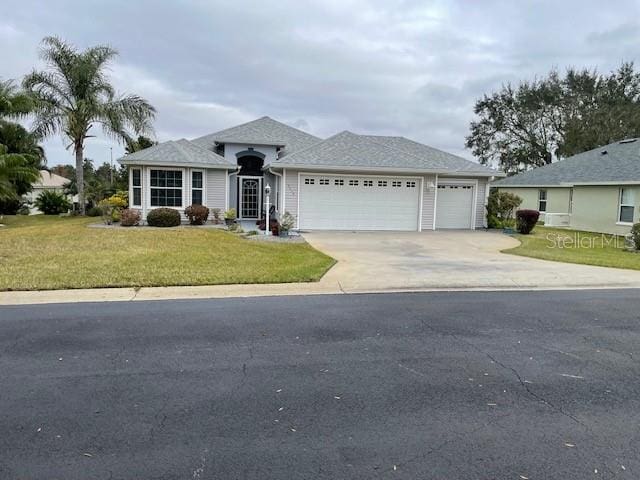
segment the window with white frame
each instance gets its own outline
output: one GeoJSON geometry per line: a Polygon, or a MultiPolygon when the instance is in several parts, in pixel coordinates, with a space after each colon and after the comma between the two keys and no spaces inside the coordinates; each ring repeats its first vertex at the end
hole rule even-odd
{"type": "Polygon", "coordinates": [[[387,185],[387,181],[385,180],[379,180],[378,183],[378,187],[386,187],[387,185]]]}
{"type": "Polygon", "coordinates": [[[392,187],[400,187],[402,186],[402,182],[400,181],[392,181],[392,187]]]}
{"type": "Polygon", "coordinates": [[[335,179],[334,181],[334,185],[337,186],[343,186],[344,184],[344,180],[342,179],[335,179]]]}
{"type": "Polygon", "coordinates": [[[311,185],[315,184],[315,179],[313,178],[305,178],[305,185],[311,185]]]}
{"type": "Polygon", "coordinates": [[[618,221],[621,223],[633,223],[634,219],[635,199],[634,191],[629,188],[620,188],[619,205],[619,212],[618,221]]]}
{"type": "Polygon", "coordinates": [[[406,183],[406,187],[411,188],[415,188],[416,186],[416,181],[407,181],[406,183]]]}
{"type": "Polygon", "coordinates": [[[367,187],[372,187],[373,185],[373,180],[364,180],[363,183],[364,186],[367,187]]]}
{"type": "Polygon", "coordinates": [[[547,190],[539,190],[538,194],[538,200],[539,204],[538,207],[539,212],[546,212],[547,208],[547,190]]]}
{"type": "Polygon", "coordinates": [[[322,185],[329,185],[329,179],[327,178],[322,178],[319,180],[319,184],[322,185]]]}
{"type": "Polygon", "coordinates": [[[136,168],[131,170],[132,195],[132,201],[131,205],[141,207],[142,205],[141,197],[142,187],[141,169],[136,168]]]}
{"type": "Polygon", "coordinates": [[[360,181],[356,180],[352,179],[353,180],[349,180],[349,185],[352,186],[358,186],[359,182],[360,181]]]}
{"type": "Polygon", "coordinates": [[[150,205],[153,207],[182,207],[182,170],[166,170],[152,169],[150,172],[150,205]]]}
{"type": "Polygon", "coordinates": [[[192,197],[192,205],[203,205],[203,171],[192,171],[192,183],[191,187],[192,197]]]}

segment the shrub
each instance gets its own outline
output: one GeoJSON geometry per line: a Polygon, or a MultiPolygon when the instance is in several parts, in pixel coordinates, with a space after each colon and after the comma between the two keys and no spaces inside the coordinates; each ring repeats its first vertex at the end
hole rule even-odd
{"type": "Polygon", "coordinates": [[[147,221],[148,225],[158,227],[168,227],[179,226],[181,223],[181,218],[180,213],[176,210],[169,208],[158,208],[150,211],[147,215],[147,221]]]}
{"type": "Polygon", "coordinates": [[[281,219],[280,226],[280,230],[284,232],[287,232],[291,230],[295,225],[295,218],[291,213],[287,212],[285,212],[282,217],[281,219]]]}
{"type": "MultiPolygon", "coordinates": [[[[279,235],[280,226],[279,222],[275,219],[274,218],[270,218],[269,224],[271,233],[275,236],[279,235]]],[[[263,219],[257,222],[257,225],[259,229],[260,230],[265,231],[266,221],[267,220],[263,219]]]]}
{"type": "Polygon", "coordinates": [[[636,250],[640,250],[640,223],[635,223],[637,224],[634,224],[631,230],[631,234],[634,245],[636,250]]]}
{"type": "Polygon", "coordinates": [[[141,219],[141,215],[139,211],[135,209],[124,209],[121,213],[120,224],[125,227],[132,226],[138,226],[141,219]]]}
{"type": "Polygon", "coordinates": [[[487,224],[489,228],[498,228],[513,227],[513,212],[522,202],[521,198],[514,194],[506,192],[501,192],[496,189],[489,194],[486,210],[487,208],[487,224]]]}
{"type": "Polygon", "coordinates": [[[102,215],[102,211],[99,207],[95,206],[87,210],[87,215],[91,217],[103,216],[102,215]]]}
{"type": "Polygon", "coordinates": [[[528,234],[532,231],[536,224],[539,218],[539,212],[535,210],[525,210],[518,210],[516,213],[516,227],[519,233],[524,234],[528,234]]]}
{"type": "Polygon", "coordinates": [[[35,204],[38,209],[46,215],[56,215],[67,212],[70,208],[71,204],[65,195],[62,193],[54,191],[49,191],[45,190],[39,195],[35,201],[35,204]]]}
{"type": "Polygon", "coordinates": [[[205,224],[207,220],[209,215],[209,209],[202,205],[190,205],[185,210],[185,214],[188,218],[191,225],[200,225],[205,224]]]}
{"type": "Polygon", "coordinates": [[[213,216],[213,223],[215,224],[219,224],[221,219],[220,215],[221,213],[221,209],[219,208],[214,208],[210,210],[213,216]]]}

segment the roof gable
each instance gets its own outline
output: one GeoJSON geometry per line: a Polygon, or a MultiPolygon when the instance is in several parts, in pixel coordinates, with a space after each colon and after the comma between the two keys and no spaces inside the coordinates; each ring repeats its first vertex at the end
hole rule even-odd
{"type": "Polygon", "coordinates": [[[284,146],[283,155],[306,148],[321,141],[321,139],[303,131],[289,126],[265,116],[250,122],[194,139],[192,143],[204,148],[211,149],[218,143],[234,143],[260,145],[284,146]]]}
{"type": "Polygon", "coordinates": [[[496,186],[558,186],[585,183],[596,184],[622,182],[640,182],[640,140],[630,139],[616,142],[569,157],[563,160],[506,178],[493,183],[496,186]]]}
{"type": "Polygon", "coordinates": [[[207,167],[224,167],[231,168],[235,166],[229,162],[223,157],[211,151],[193,144],[184,138],[176,141],[167,141],[133,153],[124,156],[119,161],[124,164],[131,163],[141,163],[175,165],[193,165],[207,167]]]}

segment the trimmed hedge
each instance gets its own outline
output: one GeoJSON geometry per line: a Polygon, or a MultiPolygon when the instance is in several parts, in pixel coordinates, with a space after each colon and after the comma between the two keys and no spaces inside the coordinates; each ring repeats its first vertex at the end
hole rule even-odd
{"type": "Polygon", "coordinates": [[[516,227],[518,232],[525,235],[530,233],[533,229],[538,221],[539,217],[539,212],[535,210],[530,210],[524,209],[516,211],[516,227]]]}
{"type": "Polygon", "coordinates": [[[141,219],[141,215],[139,211],[134,209],[124,209],[121,213],[120,224],[125,227],[132,226],[137,226],[141,219]]]}
{"type": "Polygon", "coordinates": [[[176,210],[169,208],[158,208],[150,211],[147,215],[147,223],[149,226],[162,227],[170,227],[179,226],[181,223],[181,218],[180,213],[176,210]]]}
{"type": "Polygon", "coordinates": [[[185,210],[185,214],[188,218],[191,225],[200,225],[205,224],[207,220],[209,215],[209,210],[206,206],[194,204],[189,206],[185,210]]]}

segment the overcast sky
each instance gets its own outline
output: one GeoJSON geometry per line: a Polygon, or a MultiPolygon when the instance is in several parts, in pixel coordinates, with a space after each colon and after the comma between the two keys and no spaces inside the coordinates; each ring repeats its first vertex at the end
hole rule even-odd
{"type": "MultiPolygon", "coordinates": [[[[142,94],[157,108],[156,137],[159,141],[200,136],[266,115],[324,137],[345,129],[358,133],[402,135],[471,158],[464,145],[475,99],[507,83],[543,75],[554,67],[593,67],[604,73],[616,68],[624,61],[637,60],[640,53],[640,1],[567,1],[454,1],[332,0],[315,2],[305,0],[277,1],[187,1],[81,0],[56,1],[3,0],[0,18],[0,78],[19,78],[39,64],[38,47],[42,36],[58,35],[80,47],[108,43],[121,53],[111,68],[112,80],[120,92],[142,94]]],[[[98,164],[108,160],[111,145],[116,159],[123,147],[101,138],[87,141],[87,155],[98,164]]],[[[50,165],[74,162],[60,138],[44,142],[50,165]]]]}

